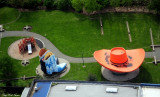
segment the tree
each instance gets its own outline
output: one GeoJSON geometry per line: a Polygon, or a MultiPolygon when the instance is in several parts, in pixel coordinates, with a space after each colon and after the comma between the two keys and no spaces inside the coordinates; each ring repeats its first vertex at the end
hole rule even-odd
{"type": "Polygon", "coordinates": [[[106,5],[107,7],[108,1],[109,0],[85,0],[84,4],[84,8],[88,11],[86,12],[90,12],[88,13],[99,10],[105,7],[106,5]]]}
{"type": "Polygon", "coordinates": [[[149,5],[150,8],[153,9],[154,9],[158,12],[160,12],[160,0],[151,0],[151,1],[149,5]]]}
{"type": "MultiPolygon", "coordinates": [[[[17,77],[17,74],[15,69],[13,63],[12,59],[9,57],[3,56],[3,58],[0,58],[0,68],[1,66],[0,71],[0,78],[1,80],[15,78],[17,77]]],[[[6,86],[11,86],[12,84],[13,83],[9,81],[5,81],[6,86]]]]}
{"type": "Polygon", "coordinates": [[[82,11],[84,8],[87,12],[91,13],[91,12],[99,10],[104,7],[108,4],[108,0],[72,0],[71,3],[72,3],[72,7],[77,11],[82,11]]]}
{"type": "Polygon", "coordinates": [[[37,8],[40,4],[42,1],[38,0],[2,0],[2,2],[1,3],[12,7],[16,7],[29,8],[37,8]]]}
{"type": "Polygon", "coordinates": [[[110,5],[116,7],[116,6],[120,6],[121,4],[121,0],[110,0],[110,5]]]}
{"type": "Polygon", "coordinates": [[[97,3],[101,5],[101,8],[103,8],[109,5],[109,0],[97,0],[97,3]]]}
{"type": "Polygon", "coordinates": [[[84,1],[82,0],[71,0],[72,7],[77,11],[82,11],[84,5],[84,1]]]}
{"type": "Polygon", "coordinates": [[[40,0],[29,0],[30,9],[31,8],[37,9],[41,2],[40,0]]]}
{"type": "Polygon", "coordinates": [[[144,6],[148,5],[148,4],[150,0],[133,0],[133,1],[135,4],[136,5],[144,6]]]}
{"type": "Polygon", "coordinates": [[[64,10],[68,9],[70,6],[71,5],[70,0],[55,0],[54,3],[54,5],[57,9],[64,10]]]}
{"type": "Polygon", "coordinates": [[[4,0],[0,0],[0,6],[2,7],[6,5],[6,1],[4,0]]]}
{"type": "Polygon", "coordinates": [[[49,9],[50,9],[54,7],[54,1],[52,0],[45,0],[44,5],[49,9]]]}
{"type": "Polygon", "coordinates": [[[99,0],[85,0],[84,5],[84,9],[85,7],[86,11],[90,13],[91,12],[96,11],[94,10],[98,10],[102,7],[101,6],[97,1],[99,0]]]}
{"type": "Polygon", "coordinates": [[[129,6],[132,5],[133,1],[134,0],[122,0],[121,3],[121,5],[125,6],[129,6]]]}
{"type": "Polygon", "coordinates": [[[39,0],[25,0],[20,2],[23,2],[23,8],[33,9],[37,9],[38,7],[41,3],[41,1],[39,0]]]}

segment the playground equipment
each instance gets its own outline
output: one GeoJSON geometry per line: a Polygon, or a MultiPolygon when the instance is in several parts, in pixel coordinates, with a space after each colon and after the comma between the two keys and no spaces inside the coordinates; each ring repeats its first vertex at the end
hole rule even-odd
{"type": "Polygon", "coordinates": [[[41,68],[41,70],[46,74],[50,75],[55,72],[57,73],[63,71],[65,68],[67,64],[65,63],[63,63],[59,64],[58,59],[59,58],[56,58],[54,54],[50,51],[43,48],[42,48],[39,53],[41,68]]]}
{"type": "Polygon", "coordinates": [[[104,71],[102,71],[104,77],[108,79],[108,80],[119,81],[120,77],[120,76],[125,78],[126,76],[126,79],[124,79],[122,78],[123,81],[131,79],[137,76],[139,72],[139,71],[138,67],[139,68],[143,62],[145,55],[145,51],[142,49],[125,50],[125,49],[121,47],[118,47],[114,48],[110,49],[112,50],[107,50],[105,49],[97,51],[94,52],[94,57],[99,64],[103,67],[103,70],[110,70],[106,72],[105,73],[109,72],[113,72],[109,74],[112,74],[110,75],[105,74],[104,75],[104,71]],[[118,76],[118,79],[109,77],[110,76],[114,77],[118,76]],[[130,72],[131,73],[133,74],[129,75],[130,72]],[[127,73],[129,76],[127,78],[127,73]],[[135,72],[136,70],[136,73],[134,73],[132,72],[135,72]],[[111,75],[113,74],[115,74],[116,75],[111,75]],[[124,74],[125,76],[125,77],[123,76],[124,74]],[[108,77],[105,76],[107,75],[108,77]]]}
{"type": "Polygon", "coordinates": [[[32,37],[28,38],[22,39],[23,40],[19,42],[21,43],[18,44],[19,49],[19,53],[22,54],[24,54],[27,50],[28,52],[28,54],[32,54],[32,50],[36,49],[35,48],[36,42],[34,38],[32,37]]]}
{"type": "Polygon", "coordinates": [[[28,48],[28,54],[32,54],[31,42],[30,44],[29,42],[27,46],[28,48]]]}

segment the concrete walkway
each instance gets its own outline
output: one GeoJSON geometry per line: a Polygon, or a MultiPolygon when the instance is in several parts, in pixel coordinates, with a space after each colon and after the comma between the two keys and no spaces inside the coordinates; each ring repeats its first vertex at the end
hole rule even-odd
{"type": "MultiPolygon", "coordinates": [[[[67,60],[71,63],[83,63],[83,59],[84,61],[84,63],[88,63],[97,62],[93,57],[85,58],[81,59],[83,58],[78,58],[72,57],[65,55],[58,49],[46,38],[38,34],[32,32],[24,31],[4,31],[6,32],[2,32],[2,36],[1,36],[2,38],[7,37],[18,36],[22,36],[26,37],[26,36],[30,37],[34,36],[33,37],[37,38],[42,41],[45,45],[45,49],[46,48],[53,52],[56,56],[56,57],[63,58],[67,60]]],[[[145,58],[153,58],[153,56],[152,52],[146,52],[145,58]]]]}
{"type": "Polygon", "coordinates": [[[27,36],[32,37],[32,36],[39,39],[40,40],[45,44],[45,48],[46,48],[53,52],[56,56],[57,57],[62,58],[67,60],[71,63],[83,63],[83,61],[84,59],[84,63],[89,63],[96,62],[96,61],[93,57],[87,58],[83,58],[83,59],[82,61],[82,58],[78,58],[72,57],[65,55],[60,51],[46,38],[38,34],[32,32],[24,31],[5,31],[4,33],[3,31],[2,38],[5,37],[18,36],[22,36],[26,37],[27,36]]]}
{"type": "Polygon", "coordinates": [[[160,47],[155,47],[155,54],[157,58],[157,60],[160,60],[160,47]]]}

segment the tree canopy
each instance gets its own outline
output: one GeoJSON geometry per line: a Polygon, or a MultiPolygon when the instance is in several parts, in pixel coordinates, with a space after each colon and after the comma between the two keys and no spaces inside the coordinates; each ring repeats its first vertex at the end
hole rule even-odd
{"type": "Polygon", "coordinates": [[[160,11],[160,0],[151,0],[151,2],[149,6],[151,9],[154,9],[158,11],[159,13],[160,11]]]}
{"type": "MultiPolygon", "coordinates": [[[[3,58],[0,58],[0,68],[1,66],[0,71],[0,80],[4,80],[8,79],[15,78],[17,77],[17,73],[14,67],[12,59],[9,57],[4,56],[3,58]]],[[[10,86],[13,84],[9,81],[5,81],[6,86],[10,86]]]]}
{"type": "Polygon", "coordinates": [[[40,6],[46,7],[48,9],[55,9],[64,10],[73,9],[79,12],[84,10],[90,13],[94,11],[100,10],[104,8],[109,6],[109,7],[126,6],[147,6],[152,9],[154,9],[158,11],[160,10],[160,0],[0,0],[0,5],[1,7],[5,6],[9,6],[17,8],[21,8],[36,9],[40,8],[40,6]]]}

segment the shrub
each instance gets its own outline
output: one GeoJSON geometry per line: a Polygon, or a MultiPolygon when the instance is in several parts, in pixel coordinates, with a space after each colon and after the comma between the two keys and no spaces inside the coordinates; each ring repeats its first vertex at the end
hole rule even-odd
{"type": "Polygon", "coordinates": [[[23,4],[23,8],[33,9],[37,9],[40,4],[41,4],[41,1],[37,0],[24,0],[23,4]]]}
{"type": "Polygon", "coordinates": [[[71,0],[72,7],[77,11],[82,11],[84,4],[83,0],[71,0]]]}
{"type": "Polygon", "coordinates": [[[97,81],[97,79],[95,75],[93,74],[89,74],[88,79],[88,81],[97,81]]]}
{"type": "Polygon", "coordinates": [[[54,7],[54,0],[45,0],[44,5],[48,8],[46,9],[50,9],[54,7]]]}
{"type": "Polygon", "coordinates": [[[54,3],[54,7],[55,5],[56,9],[64,10],[68,9],[71,5],[70,0],[55,0],[54,3]]]}
{"type": "Polygon", "coordinates": [[[108,0],[72,0],[71,3],[72,3],[72,7],[77,11],[82,11],[83,9],[84,7],[86,11],[90,13],[91,12],[98,10],[99,10],[104,7],[108,4],[108,0]]]}
{"type": "Polygon", "coordinates": [[[110,0],[110,5],[113,6],[120,6],[121,4],[121,0],[110,0]]]}
{"type": "Polygon", "coordinates": [[[151,4],[150,2],[149,7],[150,9],[154,9],[158,11],[159,13],[160,11],[160,0],[151,0],[151,4]]]}
{"type": "Polygon", "coordinates": [[[86,12],[91,12],[97,10],[98,10],[102,7],[101,6],[97,1],[99,0],[85,0],[84,4],[84,8],[88,11],[86,12]]]}
{"type": "Polygon", "coordinates": [[[126,6],[131,6],[133,4],[133,0],[122,0],[121,3],[121,5],[126,6]]]}
{"type": "Polygon", "coordinates": [[[6,5],[6,1],[4,0],[0,0],[0,7],[4,7],[6,5]]]}

